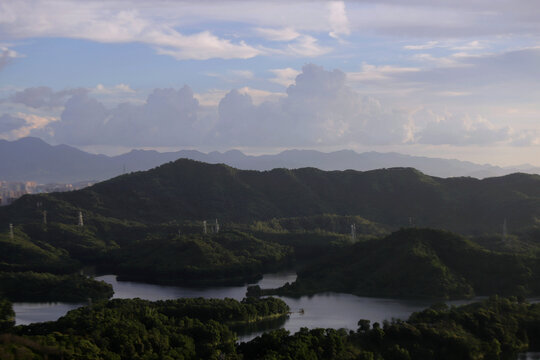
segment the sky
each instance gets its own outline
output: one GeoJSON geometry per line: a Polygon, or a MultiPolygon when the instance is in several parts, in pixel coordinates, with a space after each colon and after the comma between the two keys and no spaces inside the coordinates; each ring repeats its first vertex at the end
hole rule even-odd
{"type": "Polygon", "coordinates": [[[115,154],[138,148],[164,150],[193,149],[204,151],[238,149],[250,154],[274,153],[287,149],[378,151],[458,159],[505,166],[525,164],[540,165],[540,5],[537,0],[463,0],[291,1],[124,1],[0,0],[0,139],[12,140],[33,135],[53,144],[68,144],[91,152],[115,154]]]}

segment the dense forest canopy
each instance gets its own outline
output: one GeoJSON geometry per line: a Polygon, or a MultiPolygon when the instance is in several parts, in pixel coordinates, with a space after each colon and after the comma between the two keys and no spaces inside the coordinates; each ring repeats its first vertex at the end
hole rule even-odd
{"type": "MultiPolygon", "coordinates": [[[[260,359],[283,360],[289,359],[390,360],[422,359],[429,360],[475,360],[479,359],[500,360],[516,359],[519,352],[540,350],[540,305],[526,303],[516,298],[503,298],[493,297],[488,300],[460,307],[449,307],[443,304],[437,304],[421,312],[415,313],[407,320],[386,321],[381,324],[359,318],[357,331],[303,328],[294,335],[283,329],[272,331],[245,343],[236,343],[237,337],[229,326],[239,322],[262,321],[267,317],[286,316],[288,308],[280,299],[259,299],[249,298],[241,302],[229,299],[221,300],[187,299],[151,302],[138,299],[105,301],[71,311],[57,321],[16,327],[7,323],[0,337],[0,357],[7,360],[40,359],[109,359],[113,360],[150,359],[226,359],[235,360],[260,359]]],[[[4,303],[0,301],[0,315],[4,321],[10,317],[9,308],[4,312],[4,303]]]]}
{"type": "Polygon", "coordinates": [[[180,159],[148,171],[126,174],[79,191],[24,197],[8,208],[0,209],[2,223],[27,221],[41,219],[42,209],[35,207],[39,202],[47,211],[52,221],[76,224],[79,209],[89,219],[101,216],[147,223],[159,223],[182,220],[218,220],[243,223],[274,218],[306,216],[322,214],[354,215],[395,228],[413,223],[419,226],[440,228],[465,233],[501,232],[505,218],[510,229],[514,231],[537,225],[540,214],[540,175],[517,174],[481,180],[470,178],[438,178],[425,175],[411,168],[396,168],[367,171],[326,171],[310,168],[292,170],[250,171],[239,170],[223,165],[213,165],[185,159],[180,159]]]}

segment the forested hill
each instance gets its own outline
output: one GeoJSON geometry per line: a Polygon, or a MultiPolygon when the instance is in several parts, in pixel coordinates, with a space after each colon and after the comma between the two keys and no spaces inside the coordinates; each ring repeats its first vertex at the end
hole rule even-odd
{"type": "Polygon", "coordinates": [[[412,224],[417,226],[443,228],[464,233],[485,232],[501,232],[505,218],[510,232],[537,224],[540,217],[540,175],[515,174],[481,180],[470,178],[433,178],[411,168],[396,168],[367,171],[324,171],[313,168],[291,170],[251,171],[238,170],[225,165],[216,165],[182,159],[146,171],[123,175],[79,191],[43,195],[25,196],[9,207],[0,209],[0,221],[26,221],[30,217],[38,220],[44,207],[51,221],[76,223],[80,208],[88,219],[96,215],[154,223],[176,220],[199,220],[219,218],[223,221],[245,222],[284,217],[304,216],[327,213],[343,215],[359,215],[369,220],[396,227],[412,224]],[[41,209],[35,206],[41,202],[41,209]]]}
{"type": "Polygon", "coordinates": [[[297,281],[280,289],[276,293],[296,296],[330,291],[350,293],[361,296],[369,296],[423,298],[461,298],[482,295],[488,296],[493,294],[530,296],[539,293],[540,263],[537,257],[526,255],[500,253],[488,250],[461,236],[445,231],[429,229],[410,228],[399,230],[384,238],[360,242],[329,255],[299,271],[297,281]]]}

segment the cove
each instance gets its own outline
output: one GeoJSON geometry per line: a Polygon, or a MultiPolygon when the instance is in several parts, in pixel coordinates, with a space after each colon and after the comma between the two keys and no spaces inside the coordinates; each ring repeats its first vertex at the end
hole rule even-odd
{"type": "MultiPolygon", "coordinates": [[[[282,327],[293,333],[303,327],[312,328],[344,328],[356,331],[358,319],[367,319],[372,322],[380,322],[394,318],[407,319],[412,312],[423,310],[431,305],[432,301],[426,301],[363,297],[340,293],[322,293],[316,295],[293,298],[278,296],[288,304],[291,309],[290,318],[273,320],[269,322],[241,328],[233,329],[239,334],[239,341],[247,341],[269,330],[282,327]]],[[[96,276],[96,280],[102,280],[112,285],[114,290],[114,298],[139,298],[153,301],[160,300],[174,299],[184,297],[229,298],[240,300],[244,298],[248,285],[238,286],[204,287],[187,287],[160,285],[126,281],[117,281],[115,275],[96,276]]],[[[47,303],[14,303],[17,325],[56,320],[70,310],[87,304],[47,303]]],[[[257,284],[262,288],[275,288],[281,286],[287,282],[294,282],[296,278],[296,272],[283,272],[279,273],[265,274],[257,284]]],[[[480,300],[476,298],[471,300],[449,301],[448,305],[460,305],[480,300]]]]}

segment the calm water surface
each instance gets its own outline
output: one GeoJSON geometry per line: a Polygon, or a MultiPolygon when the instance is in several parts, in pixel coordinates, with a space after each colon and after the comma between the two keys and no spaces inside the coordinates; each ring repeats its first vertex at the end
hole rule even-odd
{"type": "MultiPolygon", "coordinates": [[[[430,301],[401,300],[393,299],[361,297],[348,294],[336,293],[323,293],[312,296],[306,296],[298,298],[279,297],[288,304],[292,312],[288,318],[274,320],[261,324],[256,324],[242,328],[234,329],[238,334],[239,341],[248,341],[266,331],[282,327],[293,333],[303,327],[312,328],[343,328],[356,331],[358,319],[368,319],[372,322],[380,322],[394,318],[405,319],[413,312],[422,310],[431,305],[430,301]]],[[[117,281],[115,275],[104,275],[96,278],[112,285],[114,290],[114,298],[139,298],[153,301],[160,300],[175,299],[183,297],[229,298],[240,300],[245,296],[247,285],[241,286],[206,287],[200,288],[157,285],[134,282],[117,281]]],[[[69,311],[87,304],[49,303],[13,303],[17,325],[56,320],[69,311]]],[[[257,284],[263,288],[278,288],[287,282],[294,282],[296,278],[295,272],[284,272],[280,273],[266,274],[257,284]]],[[[532,353],[519,354],[518,360],[540,360],[540,353],[532,353]]],[[[482,299],[476,298],[471,300],[451,301],[446,303],[450,305],[461,305],[482,299]]],[[[531,302],[540,302],[540,299],[530,299],[531,302]]]]}
{"type": "MultiPolygon", "coordinates": [[[[421,310],[431,305],[430,301],[418,301],[360,297],[348,294],[334,293],[323,293],[312,296],[306,296],[299,298],[280,297],[290,306],[292,314],[287,319],[283,319],[247,329],[238,331],[240,341],[246,341],[270,329],[282,327],[292,332],[298,331],[301,327],[342,328],[356,330],[358,319],[368,319],[374,322],[381,322],[386,319],[390,320],[394,318],[406,319],[413,312],[421,310]]],[[[104,275],[96,278],[112,285],[115,292],[113,298],[139,298],[153,301],[158,300],[175,299],[183,297],[230,298],[240,300],[245,296],[247,285],[241,286],[208,287],[200,288],[158,285],[133,282],[117,281],[115,275],[104,275]]],[[[17,324],[26,324],[45,321],[55,320],[64,315],[68,311],[86,304],[46,303],[14,303],[17,324]]],[[[263,288],[276,288],[288,282],[292,282],[296,279],[296,275],[293,271],[284,273],[266,274],[257,284],[263,288]]],[[[458,305],[474,301],[453,301],[448,304],[458,305]]]]}
{"type": "MultiPolygon", "coordinates": [[[[185,297],[224,298],[231,298],[239,300],[243,299],[247,289],[247,285],[239,286],[203,287],[199,288],[159,285],[117,280],[115,275],[106,275],[96,277],[97,280],[102,280],[112,285],[114,292],[113,298],[139,298],[152,301],[174,299],[185,297]]],[[[64,315],[70,310],[86,305],[83,303],[78,304],[60,303],[14,303],[13,307],[16,314],[15,320],[17,325],[25,325],[36,322],[53,321],[64,315]]],[[[283,273],[266,274],[257,284],[264,288],[273,288],[281,286],[288,282],[294,282],[297,275],[293,272],[285,272],[283,273]]]]}

